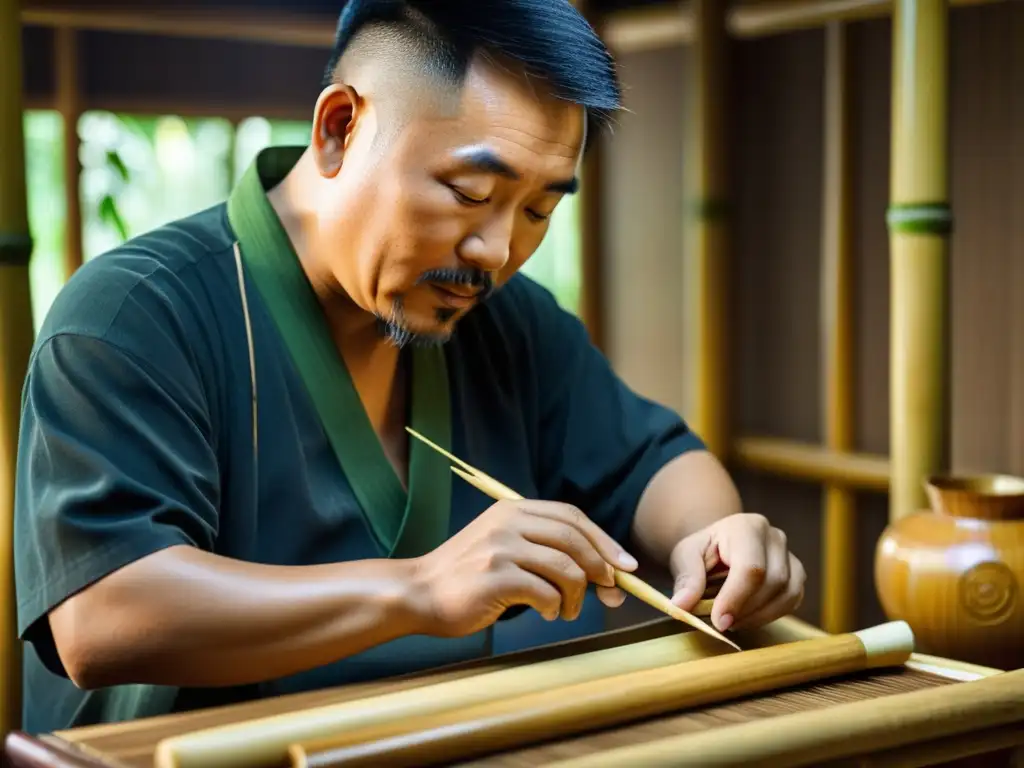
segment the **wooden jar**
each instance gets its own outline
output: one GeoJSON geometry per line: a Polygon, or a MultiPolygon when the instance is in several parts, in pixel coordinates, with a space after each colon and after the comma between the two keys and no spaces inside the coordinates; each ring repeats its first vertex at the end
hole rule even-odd
{"type": "Polygon", "coordinates": [[[875,586],[884,611],[891,620],[904,620],[913,628],[920,651],[1005,669],[1024,668],[1024,478],[1001,475],[931,477],[924,483],[931,508],[890,523],[878,541],[875,560],[875,586]]]}

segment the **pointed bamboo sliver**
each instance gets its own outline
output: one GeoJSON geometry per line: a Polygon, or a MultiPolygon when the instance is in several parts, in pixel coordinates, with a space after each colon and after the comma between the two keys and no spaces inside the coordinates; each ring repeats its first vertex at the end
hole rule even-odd
{"type": "MultiPolygon", "coordinates": [[[[616,584],[628,593],[677,620],[681,621],[702,632],[730,646],[738,651],[742,650],[736,643],[730,640],[702,620],[677,606],[653,587],[633,575],[618,569],[614,569],[616,584]]],[[[483,473],[475,475],[453,466],[452,471],[486,495],[497,500],[504,499],[518,500],[523,497],[507,488],[483,473]]]]}

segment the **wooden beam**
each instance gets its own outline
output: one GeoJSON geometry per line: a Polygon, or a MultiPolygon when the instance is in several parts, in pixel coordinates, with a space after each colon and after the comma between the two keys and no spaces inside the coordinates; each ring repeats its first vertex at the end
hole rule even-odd
{"type": "Polygon", "coordinates": [[[888,492],[890,483],[890,469],[889,460],[882,456],[836,451],[823,446],[782,439],[749,436],[736,439],[733,443],[730,459],[739,467],[795,480],[832,484],[863,491],[888,492]]]}
{"type": "Polygon", "coordinates": [[[123,10],[95,8],[36,6],[22,9],[21,20],[24,25],[177,37],[208,38],[290,46],[329,49],[333,44],[337,18],[333,15],[268,14],[248,9],[239,12],[194,10],[123,10]]]}
{"type": "Polygon", "coordinates": [[[691,63],[688,90],[692,94],[684,175],[684,249],[683,253],[684,327],[684,369],[693,373],[687,397],[689,401],[686,413],[710,451],[721,458],[728,453],[728,395],[727,374],[729,329],[728,324],[729,225],[726,168],[728,141],[726,126],[727,94],[729,79],[727,72],[727,37],[724,25],[724,4],[719,0],[694,0],[694,52],[691,63]]]}
{"type": "Polygon", "coordinates": [[[949,205],[948,150],[948,9],[946,0],[897,0],[892,32],[892,83],[890,204],[887,217],[890,241],[891,304],[890,379],[890,447],[892,459],[891,519],[897,520],[927,505],[923,484],[927,476],[948,468],[950,429],[949,374],[949,279],[948,242],[952,219],[949,205]]]}
{"type": "MultiPolygon", "coordinates": [[[[143,116],[159,116],[172,115],[184,117],[211,117],[237,121],[256,116],[272,119],[304,121],[311,120],[309,106],[294,107],[268,103],[235,103],[190,101],[180,101],[178,97],[164,97],[156,95],[151,98],[140,99],[119,97],[83,96],[80,101],[81,112],[96,110],[143,116]]],[[[56,99],[44,96],[26,97],[25,108],[33,110],[56,110],[58,106],[56,99]]]]}
{"type": "MultiPolygon", "coordinates": [[[[825,445],[832,450],[845,453],[854,450],[855,436],[854,370],[855,302],[854,280],[856,274],[852,244],[854,225],[851,127],[853,123],[850,94],[851,86],[848,24],[831,21],[826,28],[824,115],[825,150],[823,187],[822,280],[821,288],[825,445]]],[[[823,580],[821,611],[823,629],[836,635],[856,629],[856,498],[853,489],[829,482],[824,489],[823,542],[823,580]]]]}
{"type": "Polygon", "coordinates": [[[610,12],[606,16],[602,32],[605,43],[616,53],[641,51],[670,47],[691,42],[693,38],[693,26],[689,11],[689,3],[670,2],[665,4],[610,12]]]}
{"type": "MultiPolygon", "coordinates": [[[[769,3],[762,2],[742,3],[729,10],[726,21],[729,34],[735,38],[751,39],[822,27],[836,21],[849,23],[892,16],[893,0],[789,0],[769,3]]],[[[685,10],[686,6],[674,1],[636,9],[623,9],[609,14],[605,39],[618,54],[673,47],[690,43],[693,38],[693,24],[685,10]]],[[[1010,0],[949,0],[949,5],[955,7],[969,7],[1010,0]]]]}
{"type": "Polygon", "coordinates": [[[34,334],[29,285],[29,260],[32,248],[28,222],[22,95],[23,59],[17,0],[0,0],[0,40],[6,40],[0,47],[0,157],[4,158],[0,164],[0,682],[0,735],[21,727],[21,646],[17,633],[13,558],[14,552],[13,534],[16,460],[20,417],[20,398],[34,334]]]}

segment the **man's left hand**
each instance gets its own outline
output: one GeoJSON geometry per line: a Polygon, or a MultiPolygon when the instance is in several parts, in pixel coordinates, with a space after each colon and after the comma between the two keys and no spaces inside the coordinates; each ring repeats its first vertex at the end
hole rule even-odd
{"type": "Polygon", "coordinates": [[[675,580],[673,602],[685,610],[691,610],[703,596],[707,582],[707,574],[718,567],[728,568],[728,574],[713,604],[710,622],[720,631],[758,627],[791,613],[798,608],[803,599],[806,574],[801,562],[789,551],[785,534],[759,514],[735,514],[722,519],[682,540],[673,550],[670,561],[672,574],[675,580]]]}

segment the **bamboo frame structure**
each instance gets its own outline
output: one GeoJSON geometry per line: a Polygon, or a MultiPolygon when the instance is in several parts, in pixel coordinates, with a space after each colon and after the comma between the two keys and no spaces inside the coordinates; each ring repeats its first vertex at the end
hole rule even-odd
{"type": "Polygon", "coordinates": [[[721,354],[728,340],[728,249],[726,151],[727,38],[725,26],[725,4],[719,0],[696,0],[693,4],[693,63],[689,85],[693,106],[684,182],[684,197],[688,210],[684,220],[683,288],[687,315],[684,322],[686,369],[694,372],[687,411],[694,426],[711,452],[723,459],[730,449],[727,422],[727,355],[721,354]]]}
{"type": "Polygon", "coordinates": [[[946,0],[897,0],[893,21],[892,150],[890,205],[887,217],[891,254],[890,437],[892,456],[891,518],[898,519],[915,512],[927,504],[922,479],[944,469],[948,463],[950,418],[948,359],[949,270],[947,253],[951,216],[948,200],[948,10],[946,0]]]}
{"type": "Polygon", "coordinates": [[[0,46],[0,158],[0,260],[0,416],[0,682],[0,733],[6,733],[21,726],[21,651],[17,631],[13,557],[14,547],[13,534],[16,456],[21,391],[33,340],[32,315],[29,284],[29,262],[32,246],[28,223],[25,154],[21,96],[23,71],[22,49],[17,0],[0,0],[0,39],[8,41],[0,46]]]}
{"type": "MultiPolygon", "coordinates": [[[[686,303],[687,354],[692,372],[690,418],[715,453],[742,467],[825,485],[823,623],[831,633],[852,629],[855,603],[852,537],[855,490],[890,492],[890,518],[898,519],[924,504],[921,477],[943,469],[948,461],[948,237],[950,226],[947,168],[948,9],[1005,0],[816,0],[740,5],[726,12],[719,0],[695,0],[645,9],[613,12],[593,21],[615,53],[692,43],[695,47],[693,140],[686,189],[692,215],[687,216],[684,285],[693,298],[686,303]],[[826,26],[826,83],[825,230],[822,241],[824,385],[828,409],[824,445],[803,444],[769,437],[732,435],[727,424],[725,355],[728,267],[724,135],[728,38],[746,39],[826,26]],[[891,206],[888,215],[892,264],[891,458],[853,452],[853,392],[850,220],[850,104],[848,90],[846,24],[893,15],[893,82],[891,206]]],[[[75,29],[256,41],[276,45],[327,47],[332,43],[334,19],[246,14],[245,18],[192,11],[148,13],[83,8],[53,9],[36,7],[20,10],[21,23],[58,28],[56,104],[66,119],[100,103],[85,100],[75,87],[75,29]]],[[[0,558],[6,595],[10,595],[10,495],[4,485],[12,476],[17,424],[17,396],[31,332],[26,267],[16,257],[13,264],[0,266],[0,349],[5,363],[0,398],[0,558]]],[[[23,166],[20,118],[21,66],[17,2],[3,0],[4,21],[17,44],[6,47],[0,138],[6,148],[2,189],[22,190],[0,198],[0,236],[8,232],[6,243],[27,244],[23,191],[23,166]]],[[[599,239],[600,160],[594,159],[584,168],[584,318],[598,347],[602,341],[599,239]]],[[[167,111],[169,104],[105,103],[106,108],[135,111],[167,111]]],[[[231,116],[219,105],[182,105],[181,113],[231,116]]],[[[66,169],[75,172],[77,144],[69,131],[66,169]]],[[[80,264],[80,246],[68,243],[67,271],[80,264]]],[[[3,627],[13,628],[13,601],[5,596],[3,627]]],[[[0,650],[6,651],[11,631],[5,631],[0,650]]],[[[0,725],[11,710],[0,708],[0,725]]]]}
{"type": "MultiPolygon", "coordinates": [[[[825,138],[823,234],[822,307],[821,329],[823,358],[825,444],[830,449],[844,453],[855,449],[854,378],[854,270],[852,249],[853,207],[851,140],[851,87],[848,25],[834,20],[826,28],[824,115],[825,138]]],[[[856,602],[855,581],[849,576],[856,572],[856,498],[852,489],[835,483],[826,483],[824,490],[822,604],[821,624],[827,631],[834,632],[856,625],[856,602]]]]}

